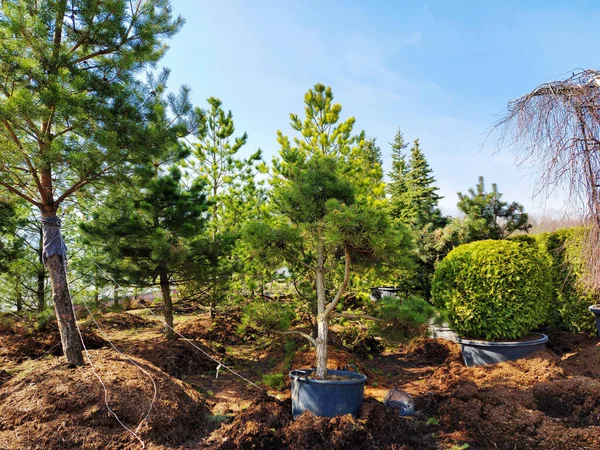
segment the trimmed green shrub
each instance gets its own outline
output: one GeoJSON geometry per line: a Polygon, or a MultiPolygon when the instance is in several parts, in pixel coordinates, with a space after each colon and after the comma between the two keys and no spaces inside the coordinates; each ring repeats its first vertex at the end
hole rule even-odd
{"type": "Polygon", "coordinates": [[[534,246],[518,242],[485,240],[459,246],[449,253],[438,265],[434,275],[432,287],[432,297],[435,305],[440,309],[447,311],[449,322],[461,337],[492,340],[499,339],[516,339],[524,336],[533,329],[547,321],[552,297],[552,284],[549,276],[547,263],[534,246]]]}

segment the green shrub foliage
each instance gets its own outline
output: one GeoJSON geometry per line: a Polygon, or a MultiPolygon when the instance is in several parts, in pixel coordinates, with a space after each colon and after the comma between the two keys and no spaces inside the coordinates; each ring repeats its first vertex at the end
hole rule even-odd
{"type": "Polygon", "coordinates": [[[536,248],[526,243],[486,240],[459,246],[447,255],[439,264],[434,275],[432,290],[432,297],[437,307],[447,311],[450,324],[460,336],[472,338],[489,339],[514,339],[522,337],[534,328],[545,323],[548,319],[552,294],[552,285],[546,261],[536,248]]]}
{"type": "Polygon", "coordinates": [[[593,334],[597,333],[594,317],[588,310],[589,305],[600,303],[599,296],[584,285],[581,279],[586,267],[582,258],[582,248],[585,235],[585,228],[570,228],[542,234],[535,236],[539,249],[546,257],[550,265],[553,284],[554,298],[555,324],[565,331],[578,332],[584,331],[593,334]]]}

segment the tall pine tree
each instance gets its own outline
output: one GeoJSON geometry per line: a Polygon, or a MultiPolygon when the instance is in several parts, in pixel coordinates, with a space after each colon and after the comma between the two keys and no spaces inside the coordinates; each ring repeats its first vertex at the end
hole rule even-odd
{"type": "Polygon", "coordinates": [[[128,167],[128,163],[152,156],[153,147],[146,142],[146,116],[153,108],[153,94],[143,90],[137,74],[159,61],[166,49],[165,40],[175,34],[184,22],[181,18],[173,18],[168,0],[117,0],[93,2],[60,0],[48,1],[4,0],[0,7],[0,137],[1,146],[0,184],[5,190],[27,201],[38,209],[43,219],[44,243],[44,259],[49,271],[55,309],[65,358],[72,365],[83,365],[83,356],[67,282],[65,246],[61,237],[59,216],[63,203],[84,187],[108,175],[120,172],[128,167]]]}
{"type": "Polygon", "coordinates": [[[202,294],[201,299],[208,303],[211,317],[215,314],[215,307],[226,298],[233,275],[242,271],[244,257],[233,254],[240,249],[237,245],[241,228],[248,219],[259,217],[261,204],[264,200],[262,184],[255,179],[259,172],[266,172],[266,167],[261,158],[261,150],[254,151],[246,158],[239,156],[247,140],[246,132],[236,137],[232,112],[224,110],[219,99],[211,97],[208,101],[208,110],[197,109],[196,113],[198,126],[197,140],[192,149],[193,156],[187,164],[193,174],[206,183],[208,189],[207,196],[210,203],[207,226],[209,233],[205,248],[209,260],[199,290],[202,294]]]}

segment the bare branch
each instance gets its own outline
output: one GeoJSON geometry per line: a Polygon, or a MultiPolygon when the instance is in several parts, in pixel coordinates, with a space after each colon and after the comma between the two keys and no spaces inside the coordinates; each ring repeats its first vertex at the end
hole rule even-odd
{"type": "Polygon", "coordinates": [[[298,335],[303,337],[310,341],[312,345],[316,347],[317,345],[316,339],[306,333],[294,330],[295,331],[277,331],[271,330],[273,333],[283,335],[298,335]]]}

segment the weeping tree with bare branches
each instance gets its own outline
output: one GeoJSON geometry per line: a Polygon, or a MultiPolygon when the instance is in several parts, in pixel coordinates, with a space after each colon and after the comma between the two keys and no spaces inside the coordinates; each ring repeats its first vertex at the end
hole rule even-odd
{"type": "Polygon", "coordinates": [[[588,287],[596,289],[600,287],[600,235],[600,71],[582,70],[563,80],[542,84],[529,93],[509,103],[507,113],[493,128],[500,131],[500,147],[514,146],[518,163],[527,163],[540,168],[539,189],[548,193],[558,187],[566,188],[571,201],[577,202],[585,211],[588,223],[584,253],[587,269],[583,281],[588,287]]]}

